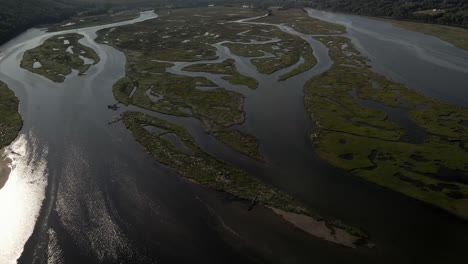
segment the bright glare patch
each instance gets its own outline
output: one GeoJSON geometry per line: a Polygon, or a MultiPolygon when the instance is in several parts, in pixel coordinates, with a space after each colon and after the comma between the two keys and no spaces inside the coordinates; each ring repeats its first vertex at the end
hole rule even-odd
{"type": "Polygon", "coordinates": [[[32,132],[28,138],[22,134],[11,146],[7,148],[7,156],[12,160],[10,176],[4,187],[0,191],[0,263],[4,264],[15,263],[22,253],[24,245],[32,233],[45,196],[45,190],[47,185],[45,156],[47,155],[47,151],[36,153],[36,146],[32,132]]]}

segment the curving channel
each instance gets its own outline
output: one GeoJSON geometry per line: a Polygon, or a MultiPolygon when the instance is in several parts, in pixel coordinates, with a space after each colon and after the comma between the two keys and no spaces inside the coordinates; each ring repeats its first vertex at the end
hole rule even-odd
{"type": "Polygon", "coordinates": [[[248,59],[235,56],[220,44],[216,46],[221,59],[234,58],[239,72],[257,79],[260,86],[255,90],[228,84],[217,75],[182,71],[183,63],[177,64],[169,70],[178,74],[206,77],[222,87],[245,94],[246,120],[238,128],[257,137],[266,162],[258,163],[231,150],[205,133],[197,119],[163,115],[132,106],[120,109],[144,111],[182,125],[187,128],[201,148],[292,194],[323,214],[334,216],[369,232],[377,247],[373,249],[348,249],[309,236],[287,224],[270,210],[260,207],[248,212],[246,203],[185,180],[150,157],[121,124],[107,125],[118,113],[108,110],[107,105],[113,104],[112,85],[124,75],[125,57],[119,50],[93,42],[97,29],[133,23],[157,17],[153,12],[143,12],[139,19],[104,26],[44,34],[36,29],[27,32],[1,47],[0,78],[12,88],[21,100],[20,112],[24,120],[24,126],[18,138],[10,147],[10,158],[14,161],[10,179],[0,193],[0,263],[15,263],[19,257],[19,263],[76,263],[129,262],[134,263],[183,262],[232,263],[277,262],[304,263],[314,260],[320,263],[409,263],[424,261],[451,261],[463,254],[468,243],[468,226],[457,219],[398,194],[367,183],[330,166],[315,156],[307,132],[313,126],[303,106],[303,84],[310,78],[327,70],[332,64],[325,46],[311,37],[303,35],[285,26],[280,27],[283,31],[303,37],[312,47],[318,63],[313,69],[282,82],[276,81],[278,73],[269,76],[256,73],[255,68],[248,59]],[[96,50],[102,60],[83,76],[70,76],[61,85],[19,68],[24,51],[39,45],[48,37],[67,32],[77,32],[85,36],[81,43],[96,50]]]}

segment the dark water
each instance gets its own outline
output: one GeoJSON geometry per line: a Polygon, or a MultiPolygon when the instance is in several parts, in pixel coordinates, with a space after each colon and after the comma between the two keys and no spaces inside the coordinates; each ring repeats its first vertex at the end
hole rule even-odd
{"type": "MultiPolygon", "coordinates": [[[[206,76],[227,89],[239,91],[245,95],[246,122],[238,128],[258,137],[266,163],[260,164],[236,153],[204,133],[200,122],[191,118],[183,118],[150,113],[185,126],[203,149],[294,195],[319,212],[342,219],[367,231],[377,248],[352,250],[308,236],[283,221],[266,208],[258,207],[252,211],[247,211],[248,204],[185,180],[147,155],[120,123],[107,125],[118,113],[108,110],[107,105],[115,102],[111,90],[112,84],[124,75],[124,55],[111,47],[94,43],[94,29],[77,30],[86,36],[84,43],[97,50],[102,62],[91,68],[87,75],[71,77],[62,84],[57,84],[18,67],[24,51],[37,45],[47,37],[36,30],[29,31],[1,47],[3,52],[0,62],[0,79],[8,83],[21,100],[20,111],[26,124],[22,131],[32,156],[44,157],[47,169],[41,174],[48,182],[43,203],[32,236],[28,239],[19,263],[109,263],[121,262],[138,263],[175,263],[179,262],[232,263],[266,262],[271,263],[413,263],[423,261],[427,263],[450,263],[462,256],[468,243],[468,225],[449,215],[398,194],[368,183],[331,167],[316,157],[308,140],[308,131],[312,125],[304,109],[302,86],[307,79],[329,68],[331,63],[324,46],[306,36],[320,62],[314,69],[284,82],[277,82],[276,77],[281,73],[271,76],[252,73],[253,66],[244,58],[235,58],[240,72],[259,79],[260,87],[253,91],[243,87],[229,85],[215,76],[206,76]]],[[[16,259],[0,259],[8,263],[14,263],[16,259]]],[[[228,51],[223,50],[221,56],[232,56],[228,51]]],[[[411,72],[406,72],[405,79],[411,79],[411,72]]],[[[390,42],[398,49],[398,42],[390,42]]],[[[451,47],[453,54],[460,51],[451,47]]],[[[35,165],[25,162],[25,167],[35,165]]],[[[413,60],[419,56],[413,53],[413,60]]],[[[449,60],[445,64],[455,63],[449,60]]]]}
{"type": "Polygon", "coordinates": [[[309,9],[309,15],[327,21],[344,25],[348,32],[347,36],[351,38],[360,51],[372,61],[372,66],[379,72],[394,80],[405,84],[427,95],[450,103],[468,107],[468,51],[455,47],[451,44],[431,36],[394,27],[390,23],[364,17],[327,12],[309,9]]]}
{"type": "Polygon", "coordinates": [[[391,107],[372,101],[359,98],[357,94],[356,90],[352,90],[350,93],[355,101],[360,105],[365,107],[382,111],[386,113],[388,121],[393,122],[397,124],[404,129],[404,133],[400,140],[404,142],[408,142],[418,144],[424,143],[427,137],[427,132],[423,129],[417,124],[409,117],[410,110],[401,108],[391,107]]]}

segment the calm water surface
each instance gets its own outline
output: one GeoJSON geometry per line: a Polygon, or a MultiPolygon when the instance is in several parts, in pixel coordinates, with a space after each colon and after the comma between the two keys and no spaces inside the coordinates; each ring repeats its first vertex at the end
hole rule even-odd
{"type": "MultiPolygon", "coordinates": [[[[329,68],[332,63],[323,45],[307,36],[303,36],[312,46],[319,62],[314,69],[284,82],[275,82],[277,75],[268,76],[255,73],[248,59],[235,57],[223,48],[219,50],[221,58],[234,57],[240,71],[259,80],[259,89],[252,91],[244,87],[228,85],[217,76],[205,75],[219,85],[245,94],[246,122],[237,127],[258,137],[266,163],[258,163],[236,153],[204,133],[200,122],[194,119],[175,117],[148,112],[185,126],[203,149],[294,195],[319,212],[342,219],[367,231],[376,245],[375,249],[348,249],[308,236],[287,224],[267,209],[260,207],[247,212],[248,204],[184,180],[146,154],[121,124],[107,125],[118,113],[107,109],[107,105],[115,102],[111,90],[112,84],[124,75],[125,56],[114,48],[94,43],[95,31],[101,27],[76,30],[85,36],[82,43],[95,49],[102,61],[91,68],[85,76],[71,76],[61,85],[19,68],[19,63],[25,50],[35,47],[54,34],[31,29],[0,48],[0,78],[10,86],[21,100],[20,111],[25,123],[19,138],[11,147],[15,168],[5,188],[0,191],[0,225],[11,227],[0,231],[0,263],[15,263],[18,257],[20,263],[87,263],[118,262],[147,263],[164,262],[246,263],[253,262],[289,263],[411,263],[422,261],[429,263],[451,262],[464,255],[468,241],[468,225],[456,218],[406,197],[365,182],[330,166],[318,159],[309,143],[308,132],[312,125],[304,109],[302,86],[305,81],[329,68]]],[[[376,70],[437,98],[464,105],[467,99],[462,97],[467,53],[435,39],[395,28],[384,23],[358,17],[311,11],[311,15],[347,25],[350,37],[371,60],[376,70]],[[444,90],[434,83],[435,76],[423,73],[433,66],[447,82],[444,90]],[[400,70],[408,66],[408,61],[413,61],[414,70],[400,70]],[[387,50],[397,50],[401,56],[390,56],[387,50]]],[[[146,11],[139,20],[151,18],[155,15],[146,11]]],[[[170,69],[180,73],[180,66],[170,69]]]]}

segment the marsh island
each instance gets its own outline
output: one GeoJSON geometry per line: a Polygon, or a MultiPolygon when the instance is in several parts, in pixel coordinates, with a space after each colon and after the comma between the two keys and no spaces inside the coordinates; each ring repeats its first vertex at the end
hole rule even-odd
{"type": "MultiPolygon", "coordinates": [[[[319,156],[331,164],[365,179],[444,209],[467,219],[468,189],[466,185],[468,162],[466,143],[468,111],[427,97],[373,71],[365,58],[345,35],[345,27],[309,17],[304,10],[275,11],[268,16],[250,11],[228,8],[206,9],[182,9],[163,14],[157,19],[134,25],[99,31],[98,41],[111,45],[123,51],[127,57],[126,76],[114,85],[114,94],[120,102],[171,115],[193,117],[201,121],[206,132],[237,151],[257,160],[262,159],[255,136],[235,129],[246,120],[243,103],[247,93],[233,87],[244,86],[253,89],[258,85],[257,74],[283,81],[309,71],[317,64],[311,40],[316,40],[328,49],[328,56],[334,63],[329,69],[311,79],[304,85],[305,97],[304,104],[314,124],[310,134],[311,142],[319,156]],[[235,64],[247,62],[255,68],[256,74],[240,73],[235,64]]],[[[157,159],[198,182],[249,200],[257,200],[263,204],[295,212],[289,198],[270,199],[281,195],[265,196],[251,190],[258,190],[261,183],[226,164],[231,173],[203,171],[215,165],[194,167],[187,158],[200,160],[193,142],[186,136],[174,132],[152,133],[148,127],[157,127],[166,131],[157,120],[145,115],[125,113],[124,122],[134,135],[157,159]],[[162,135],[168,134],[187,145],[181,149],[162,135]],[[170,149],[165,152],[155,146],[156,141],[170,149]],[[239,176],[243,180],[233,180],[239,176]]]]}
{"type": "Polygon", "coordinates": [[[21,62],[21,67],[35,73],[43,76],[55,82],[63,82],[67,75],[71,74],[74,69],[78,75],[82,75],[93,65],[98,63],[100,59],[94,50],[78,42],[84,37],[82,35],[75,33],[68,33],[70,34],[58,35],[45,40],[43,44],[33,49],[26,51],[21,62]]]}
{"type": "MultiPolygon", "coordinates": [[[[120,112],[114,123],[120,121],[152,157],[185,178],[242,200],[250,211],[256,206],[267,208],[304,232],[328,241],[349,247],[373,246],[364,226],[355,227],[317,211],[293,191],[281,188],[281,180],[265,177],[267,173],[276,174],[275,169],[282,166],[282,160],[275,159],[266,143],[274,144],[274,137],[282,137],[288,129],[282,122],[292,125],[298,124],[292,114],[288,120],[265,118],[268,112],[280,113],[282,108],[295,107],[295,115],[305,114],[311,125],[304,128],[305,138],[281,138],[281,145],[290,140],[291,145],[304,144],[311,146],[310,153],[300,152],[298,161],[289,163],[307,168],[302,158],[313,154],[349,177],[358,177],[443,209],[463,218],[468,219],[468,110],[426,96],[377,72],[348,36],[344,26],[310,17],[306,9],[275,10],[267,14],[248,8],[209,7],[201,8],[160,10],[157,18],[133,24],[102,29],[97,32],[96,42],[114,47],[123,53],[126,59],[125,75],[113,84],[112,91],[117,103],[108,109],[120,112]],[[300,98],[300,106],[267,101],[269,92],[286,95],[291,86],[299,86],[291,100],[300,98]],[[186,120],[200,126],[210,141],[204,144],[193,128],[186,124],[186,120]],[[210,144],[225,147],[229,155],[221,155],[209,147],[210,144]]],[[[76,33],[51,36],[36,48],[26,51],[21,63],[23,68],[57,82],[62,82],[74,71],[84,75],[90,66],[99,62],[99,57],[93,49],[78,42],[83,36],[76,33]]],[[[285,148],[284,155],[297,155],[290,149],[285,148]]]]}

